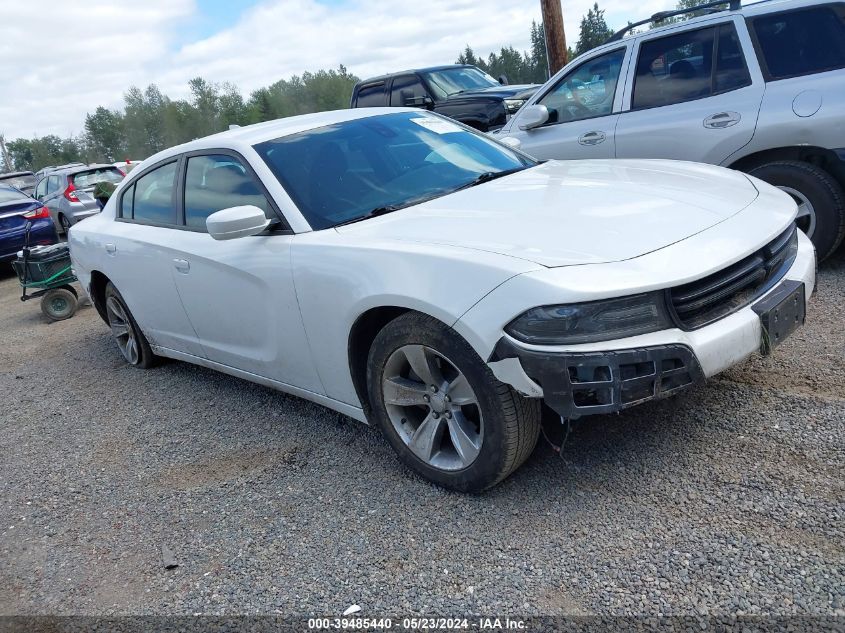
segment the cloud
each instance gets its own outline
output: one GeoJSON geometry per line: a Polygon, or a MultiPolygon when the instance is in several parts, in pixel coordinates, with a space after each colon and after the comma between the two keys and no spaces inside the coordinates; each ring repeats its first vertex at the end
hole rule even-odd
{"type": "MultiPolygon", "coordinates": [[[[188,79],[199,75],[214,82],[234,82],[244,93],[304,71],[345,65],[351,72],[363,77],[408,68],[452,62],[468,43],[481,55],[511,45],[521,51],[529,49],[529,23],[540,18],[539,0],[436,0],[418,1],[348,0],[327,4],[314,0],[267,0],[245,10],[234,24],[204,39],[176,46],[178,30],[198,15],[194,0],[150,0],[116,3],[111,0],[18,3],[0,11],[0,58],[4,75],[0,103],[0,129],[10,137],[81,132],[85,114],[100,105],[120,107],[123,92],[131,85],[144,86],[154,81],[170,97],[186,96],[188,79]]],[[[662,0],[610,0],[601,3],[611,28],[668,5],[662,0]]],[[[592,4],[592,0],[563,0],[568,44],[575,45],[581,17],[592,4]]]]}

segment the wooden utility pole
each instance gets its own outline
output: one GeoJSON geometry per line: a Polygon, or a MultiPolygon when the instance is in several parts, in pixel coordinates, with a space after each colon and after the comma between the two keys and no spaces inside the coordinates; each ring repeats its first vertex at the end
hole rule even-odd
{"type": "Polygon", "coordinates": [[[541,0],[541,6],[550,77],[567,64],[567,48],[563,23],[561,0],[541,0]]]}
{"type": "Polygon", "coordinates": [[[0,133],[0,151],[3,157],[5,169],[6,171],[11,172],[12,168],[11,160],[7,151],[5,143],[4,135],[0,133]]]}

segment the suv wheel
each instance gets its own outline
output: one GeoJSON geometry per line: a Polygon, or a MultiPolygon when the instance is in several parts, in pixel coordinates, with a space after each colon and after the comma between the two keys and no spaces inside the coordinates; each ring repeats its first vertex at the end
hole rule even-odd
{"type": "Polygon", "coordinates": [[[539,400],[524,398],[510,387],[498,381],[484,362],[458,334],[435,319],[418,313],[407,313],[391,322],[380,331],[371,348],[368,361],[368,389],[376,423],[403,462],[428,479],[444,487],[465,492],[479,492],[500,482],[520,466],[532,452],[539,436],[541,404],[539,400]]]}
{"type": "Polygon", "coordinates": [[[845,195],[842,188],[830,174],[820,168],[805,162],[795,161],[781,161],[762,165],[748,172],[749,174],[778,187],[793,197],[799,207],[796,222],[799,228],[806,233],[816,247],[819,261],[824,260],[834,252],[845,235],[845,195]]]}
{"type": "Polygon", "coordinates": [[[69,221],[66,216],[62,214],[59,216],[59,220],[63,233],[67,236],[71,226],[69,221]]]}

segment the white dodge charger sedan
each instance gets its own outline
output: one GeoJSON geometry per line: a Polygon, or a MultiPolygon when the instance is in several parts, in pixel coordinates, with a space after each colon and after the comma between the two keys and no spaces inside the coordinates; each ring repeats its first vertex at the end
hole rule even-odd
{"type": "Polygon", "coordinates": [[[815,253],[809,240],[795,228],[796,204],[787,194],[744,174],[712,166],[657,160],[599,160],[540,163],[475,131],[423,110],[374,108],[305,115],[232,130],[169,149],[146,160],[121,183],[102,213],[71,228],[70,246],[76,272],[128,364],[146,368],[162,356],[194,363],[307,398],[357,419],[376,423],[404,463],[438,484],[462,491],[480,491],[504,479],[530,455],[539,435],[542,402],[564,420],[615,411],[678,392],[759,352],[768,353],[804,321],[806,302],[815,284],[815,253]]]}

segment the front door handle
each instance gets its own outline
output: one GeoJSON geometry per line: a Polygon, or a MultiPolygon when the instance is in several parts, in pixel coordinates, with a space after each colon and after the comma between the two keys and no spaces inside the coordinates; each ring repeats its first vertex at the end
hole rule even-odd
{"type": "Polygon", "coordinates": [[[178,271],[181,273],[186,274],[190,271],[190,264],[187,260],[181,259],[174,259],[173,262],[176,269],[178,271]]]}
{"type": "Polygon", "coordinates": [[[599,131],[592,131],[582,135],[578,139],[579,144],[584,145],[596,145],[602,143],[606,138],[605,132],[599,131]]]}
{"type": "Polygon", "coordinates": [[[705,128],[714,129],[720,129],[730,127],[736,124],[741,120],[741,116],[739,113],[731,111],[725,111],[727,112],[716,113],[704,119],[703,124],[705,128]]]}

